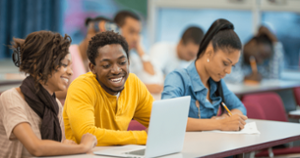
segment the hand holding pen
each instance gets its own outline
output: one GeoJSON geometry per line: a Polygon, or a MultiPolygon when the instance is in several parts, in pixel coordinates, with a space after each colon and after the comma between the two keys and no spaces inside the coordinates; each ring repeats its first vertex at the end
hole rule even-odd
{"type": "Polygon", "coordinates": [[[225,131],[238,131],[244,128],[244,126],[246,123],[245,121],[247,118],[248,117],[240,114],[232,114],[231,112],[226,105],[223,102],[221,103],[223,107],[224,107],[227,112],[229,117],[223,118],[225,119],[219,120],[221,121],[221,125],[220,130],[225,131]]]}

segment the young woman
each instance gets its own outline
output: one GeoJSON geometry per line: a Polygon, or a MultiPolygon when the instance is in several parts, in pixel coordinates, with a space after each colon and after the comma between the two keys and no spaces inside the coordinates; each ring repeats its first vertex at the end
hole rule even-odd
{"type": "Polygon", "coordinates": [[[246,118],[246,109],[239,99],[227,88],[225,83],[222,79],[226,74],[230,74],[232,65],[233,66],[238,62],[242,46],[241,42],[237,34],[233,31],[234,27],[232,23],[224,19],[217,19],[211,26],[200,43],[200,48],[197,55],[197,59],[186,69],[179,69],[174,71],[167,75],[164,86],[164,90],[162,94],[162,99],[171,98],[190,95],[192,99],[191,99],[189,115],[187,127],[187,131],[217,130],[232,131],[236,131],[244,128],[246,118]],[[225,111],[221,116],[217,116],[221,102],[224,102],[230,110],[233,116],[229,116],[225,111]]]}
{"type": "Polygon", "coordinates": [[[20,71],[24,72],[29,75],[22,83],[20,87],[8,90],[1,94],[0,99],[0,157],[11,158],[38,156],[63,155],[69,154],[84,153],[92,149],[97,143],[95,136],[88,133],[82,136],[81,141],[79,145],[70,140],[65,140],[64,132],[64,128],[62,116],[62,106],[55,96],[55,91],[65,90],[68,85],[68,81],[72,75],[72,71],[70,67],[71,63],[71,57],[68,50],[71,42],[70,36],[66,35],[63,38],[60,34],[47,31],[38,31],[28,35],[25,40],[19,39],[13,39],[13,43],[12,48],[14,49],[13,58],[15,65],[19,67],[20,71]]]}

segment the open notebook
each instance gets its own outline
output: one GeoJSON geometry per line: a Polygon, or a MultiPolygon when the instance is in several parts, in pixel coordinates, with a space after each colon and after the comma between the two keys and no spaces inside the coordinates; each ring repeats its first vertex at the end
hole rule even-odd
{"type": "Polygon", "coordinates": [[[208,131],[202,131],[205,132],[211,132],[220,133],[235,134],[260,134],[260,132],[258,130],[255,122],[251,122],[249,123],[248,123],[245,125],[243,130],[239,131],[222,131],[218,130],[208,131]]]}

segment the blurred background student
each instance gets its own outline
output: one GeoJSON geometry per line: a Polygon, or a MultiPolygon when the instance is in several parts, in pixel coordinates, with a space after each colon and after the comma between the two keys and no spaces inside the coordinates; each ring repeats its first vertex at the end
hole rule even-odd
{"type": "Polygon", "coordinates": [[[229,75],[226,79],[226,81],[233,82],[239,82],[244,80],[259,81],[263,79],[279,79],[281,72],[283,68],[284,58],[284,52],[283,47],[281,42],[277,40],[277,37],[265,26],[260,26],[257,34],[253,37],[244,45],[243,54],[241,57],[240,62],[232,69],[233,73],[229,75]],[[256,68],[251,67],[250,57],[253,57],[254,63],[256,68]],[[252,69],[258,69],[257,70],[252,69]]]}
{"type": "Polygon", "coordinates": [[[129,58],[130,56],[130,72],[136,74],[145,84],[150,93],[155,94],[159,93],[163,90],[163,86],[161,82],[152,82],[161,78],[161,74],[159,74],[159,71],[155,70],[150,60],[149,55],[145,53],[144,49],[142,46],[140,34],[142,30],[141,20],[139,16],[134,13],[133,12],[124,10],[117,13],[114,18],[114,22],[120,27],[122,34],[122,35],[126,40],[128,44],[130,53],[129,58]]]}
{"type": "Polygon", "coordinates": [[[178,68],[186,68],[192,61],[196,59],[197,51],[198,53],[200,43],[204,35],[204,33],[202,29],[196,26],[191,26],[186,29],[182,35],[180,40],[177,44],[168,42],[161,42],[154,44],[151,48],[149,53],[150,55],[151,60],[154,66],[158,67],[159,69],[163,74],[165,76],[172,71],[178,68]]]}
{"type": "Polygon", "coordinates": [[[158,99],[163,89],[164,76],[168,73],[177,68],[186,67],[196,56],[197,52],[199,48],[199,44],[203,36],[203,32],[201,28],[197,27],[190,27],[186,29],[177,45],[165,42],[159,43],[153,46],[147,55],[142,47],[140,33],[142,28],[141,25],[141,20],[135,13],[128,11],[120,11],[115,16],[114,20],[118,25],[122,31],[122,36],[124,36],[129,45],[130,55],[130,71],[138,76],[146,85],[149,91],[158,99]]]}
{"type": "MultiPolygon", "coordinates": [[[[83,74],[84,74],[89,71],[88,66],[89,61],[87,55],[87,50],[89,42],[93,36],[94,36],[98,33],[107,31],[108,30],[113,30],[118,31],[118,29],[117,25],[113,23],[113,21],[105,17],[98,16],[100,17],[92,18],[87,18],[85,21],[85,25],[87,28],[87,33],[85,37],[80,44],[72,44],[69,49],[70,52],[72,57],[73,62],[72,66],[73,74],[71,78],[69,83],[71,83],[74,79],[83,74]]],[[[57,92],[57,98],[59,98],[63,105],[67,94],[67,88],[66,90],[57,92]]]]}

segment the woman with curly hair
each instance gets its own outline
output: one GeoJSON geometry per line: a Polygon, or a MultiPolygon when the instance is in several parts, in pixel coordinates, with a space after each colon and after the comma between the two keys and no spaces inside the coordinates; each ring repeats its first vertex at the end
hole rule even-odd
{"type": "Polygon", "coordinates": [[[10,89],[4,92],[0,98],[0,157],[13,158],[37,156],[64,155],[69,154],[84,153],[88,151],[96,145],[97,141],[94,135],[88,133],[82,136],[80,145],[70,140],[65,140],[64,132],[64,128],[62,116],[62,106],[56,98],[55,92],[67,89],[69,79],[72,74],[71,66],[71,56],[68,50],[72,39],[66,34],[64,38],[60,34],[47,31],[38,31],[28,35],[25,40],[14,38],[12,44],[11,48],[14,49],[13,60],[15,64],[21,72],[25,72],[28,76],[22,83],[20,87],[10,89]]]}

